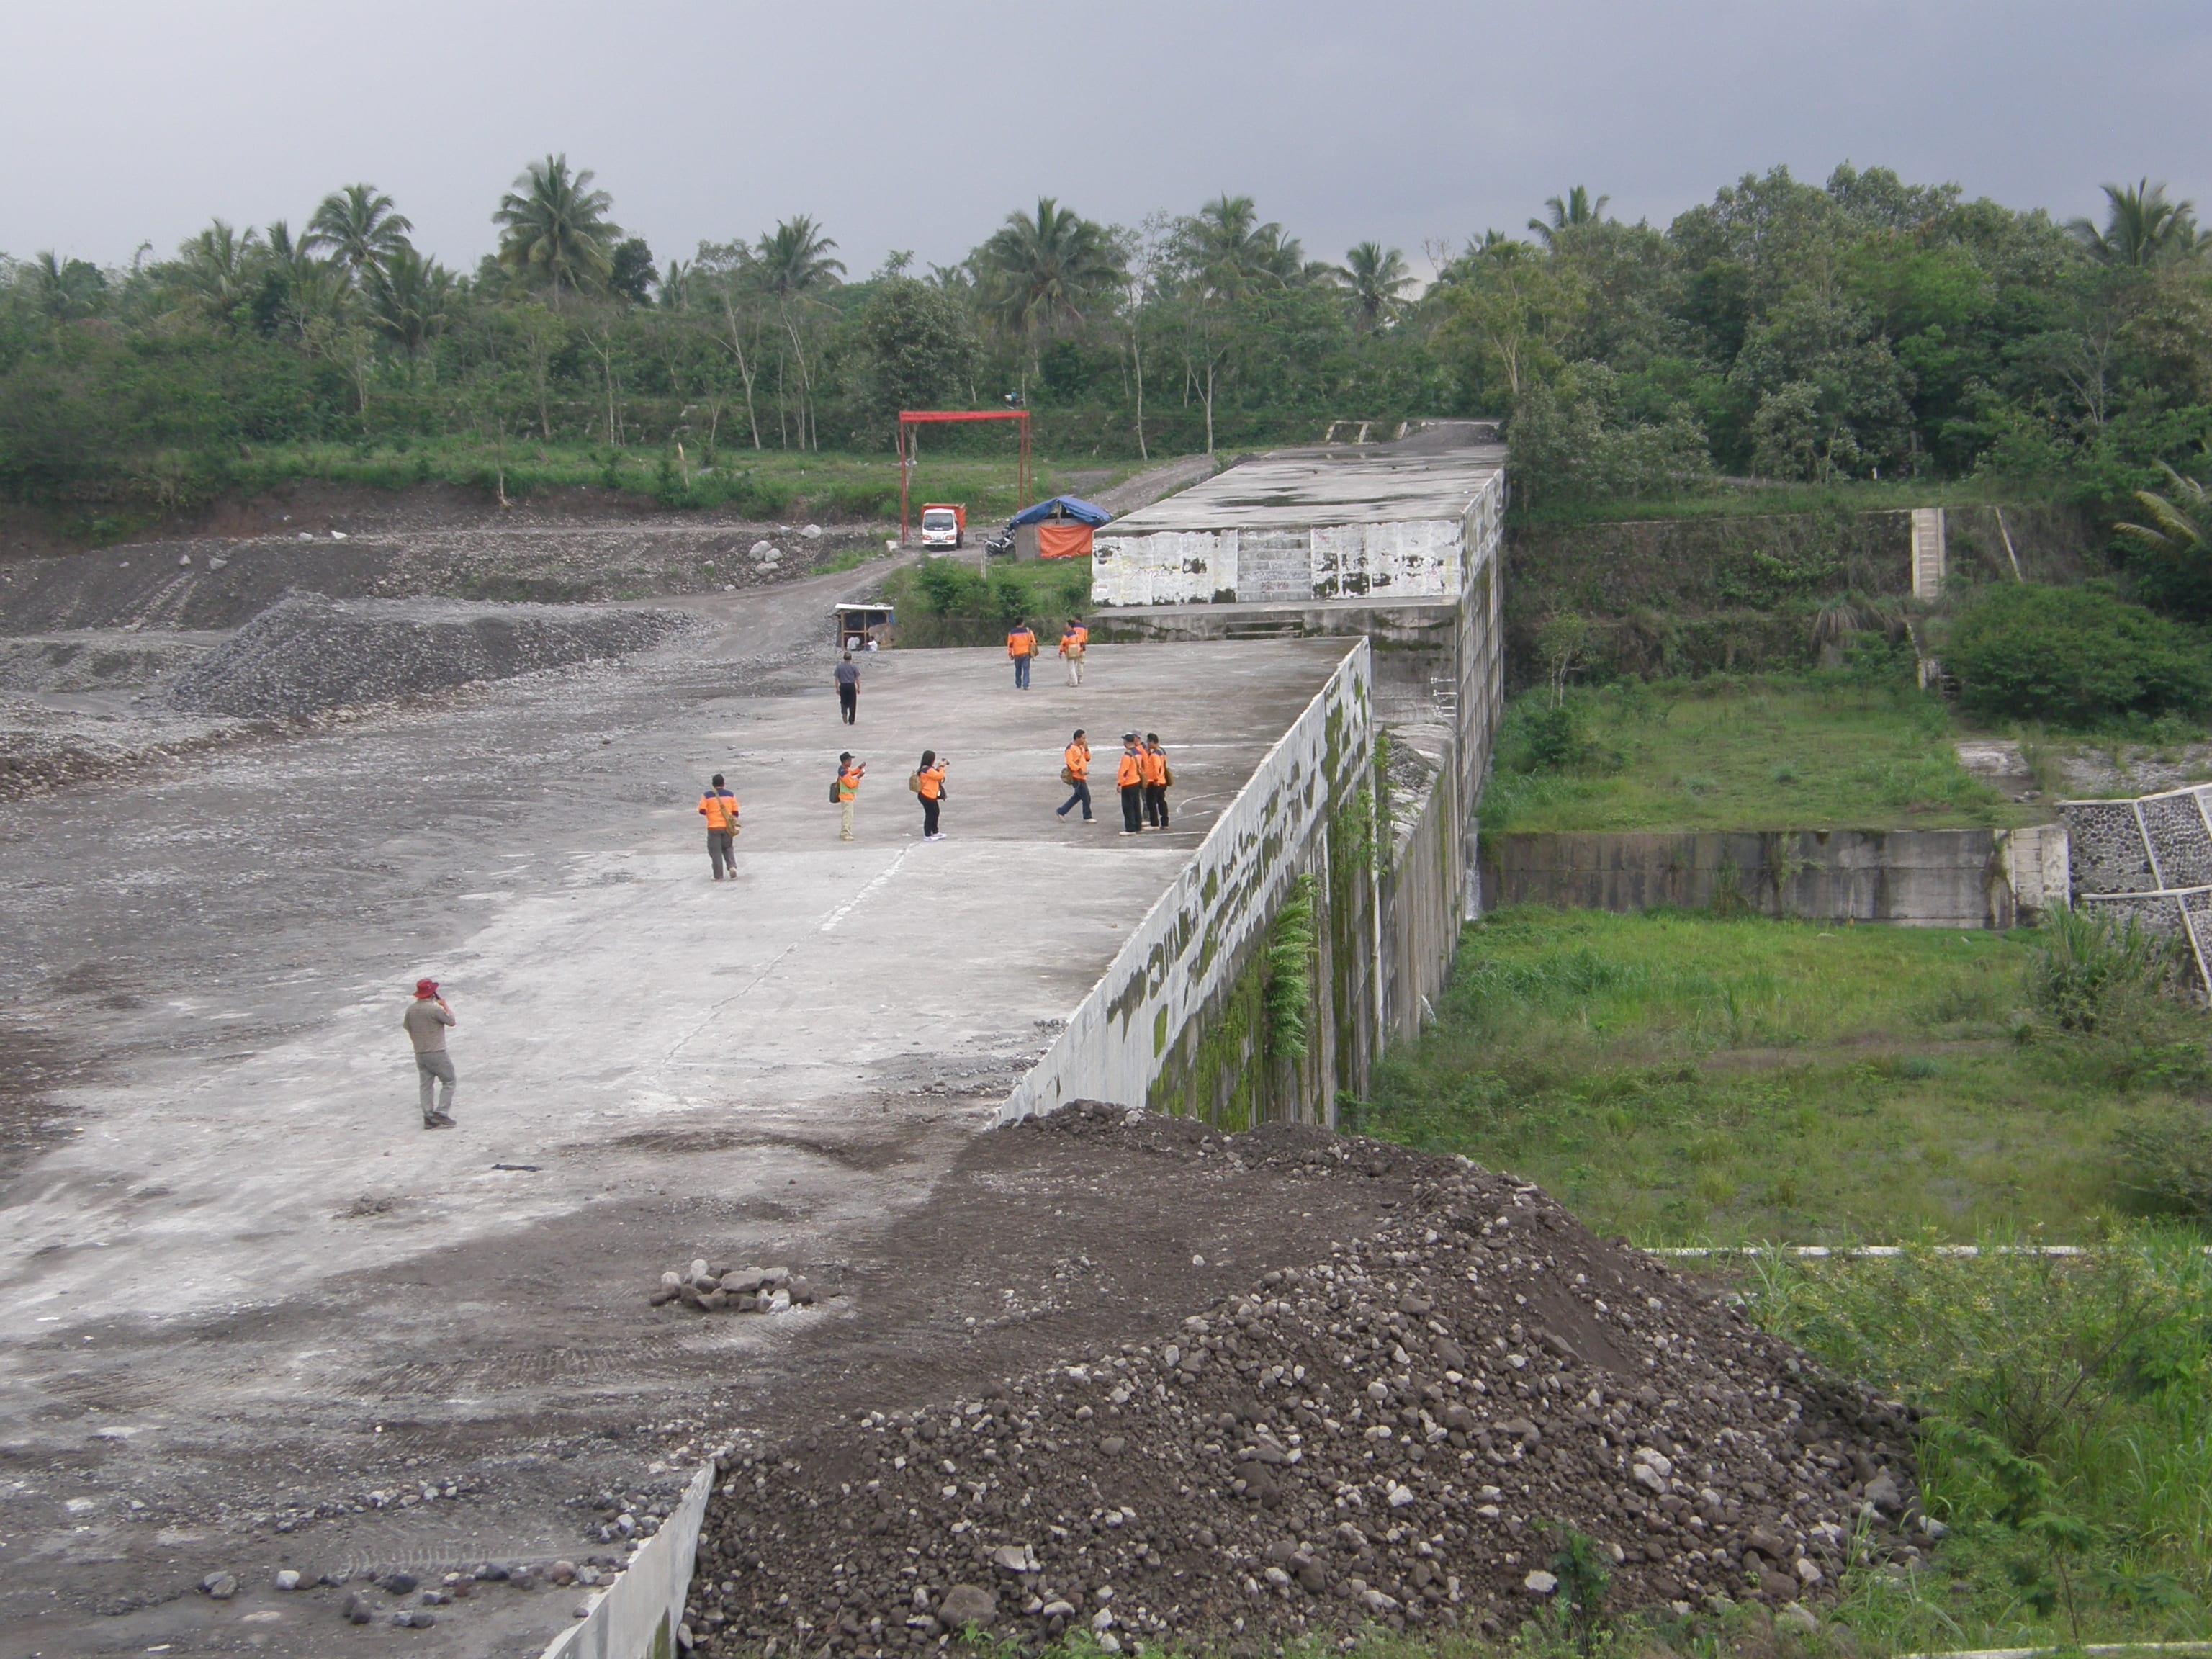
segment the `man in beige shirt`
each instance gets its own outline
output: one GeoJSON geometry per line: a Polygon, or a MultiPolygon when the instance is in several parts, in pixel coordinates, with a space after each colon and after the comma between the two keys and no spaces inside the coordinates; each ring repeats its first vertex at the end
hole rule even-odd
{"type": "Polygon", "coordinates": [[[403,1017],[403,1025],[413,1046],[418,1071],[420,1105],[425,1127],[433,1129],[455,1127],[450,1111],[458,1078],[447,1048],[446,1030],[457,1024],[434,980],[427,977],[417,981],[414,1000],[403,1017]],[[442,1084],[441,1096],[434,1105],[434,1085],[442,1084]]]}

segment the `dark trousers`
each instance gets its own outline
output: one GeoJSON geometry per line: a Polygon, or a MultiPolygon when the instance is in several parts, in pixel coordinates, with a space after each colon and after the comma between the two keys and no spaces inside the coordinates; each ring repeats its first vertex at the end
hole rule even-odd
{"type": "Polygon", "coordinates": [[[1164,830],[1169,827],[1166,785],[1147,783],[1144,787],[1144,806],[1146,823],[1164,830]]]}
{"type": "Polygon", "coordinates": [[[837,687],[842,722],[848,725],[856,724],[857,685],[842,684],[837,687]]]}
{"type": "Polygon", "coordinates": [[[1140,831],[1142,825],[1142,807],[1143,787],[1139,784],[1120,786],[1119,792],[1124,822],[1124,831],[1133,833],[1140,831]]]}
{"type": "Polygon", "coordinates": [[[921,803],[925,836],[939,833],[940,802],[936,797],[921,797],[921,803]]]}
{"type": "Polygon", "coordinates": [[[1072,793],[1068,799],[1057,811],[1057,815],[1064,817],[1072,809],[1080,803],[1084,821],[1090,821],[1093,816],[1091,799],[1086,781],[1079,779],[1073,782],[1072,793]]]}
{"type": "Polygon", "coordinates": [[[733,836],[729,830],[710,829],[707,833],[708,851],[714,879],[719,881],[724,878],[726,867],[730,876],[734,877],[733,836]]]}
{"type": "Polygon", "coordinates": [[[1028,655],[1018,655],[1013,659],[1015,684],[1018,689],[1028,689],[1030,683],[1030,671],[1032,658],[1028,655]]]}

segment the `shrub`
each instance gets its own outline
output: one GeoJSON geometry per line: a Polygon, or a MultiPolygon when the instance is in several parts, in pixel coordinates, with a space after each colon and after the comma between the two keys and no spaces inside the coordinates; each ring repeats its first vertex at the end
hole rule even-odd
{"type": "Polygon", "coordinates": [[[2212,1221],[2212,1119],[2202,1107],[2182,1106],[2124,1126],[2114,1135],[2113,1146],[2120,1164],[2120,1185],[2128,1196],[2147,1209],[2179,1213],[2200,1221],[2212,1221]]]}
{"type": "Polygon", "coordinates": [[[1943,661],[1960,681],[1964,704],[1984,716],[2042,720],[2070,726],[2094,726],[2128,715],[2198,712],[2212,705],[2212,671],[2204,641],[2191,630],[2094,586],[2066,588],[2016,584],[1985,588],[1954,618],[1942,647],[1943,661]]]}

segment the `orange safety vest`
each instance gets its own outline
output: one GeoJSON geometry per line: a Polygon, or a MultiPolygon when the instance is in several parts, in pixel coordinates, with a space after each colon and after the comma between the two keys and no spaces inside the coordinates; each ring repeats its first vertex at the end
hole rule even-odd
{"type": "Polygon", "coordinates": [[[1062,656],[1084,654],[1087,641],[1087,628],[1077,627],[1064,633],[1059,644],[1059,652],[1062,656]]]}
{"type": "Polygon", "coordinates": [[[841,769],[837,780],[838,798],[841,802],[852,799],[856,796],[860,780],[859,771],[841,769]]]}
{"type": "Polygon", "coordinates": [[[1143,757],[1141,754],[1125,750],[1120,758],[1117,769],[1117,787],[1125,787],[1141,783],[1143,776],[1143,757]]]}
{"type": "Polygon", "coordinates": [[[1024,628],[1010,633],[1006,642],[1009,658],[1016,658],[1034,655],[1037,642],[1033,632],[1024,628]]]}
{"type": "Polygon", "coordinates": [[[1087,767],[1091,755],[1087,744],[1071,744],[1064,752],[1065,763],[1077,781],[1085,781],[1087,777],[1087,767]]]}
{"type": "Polygon", "coordinates": [[[1165,786],[1167,775],[1167,765],[1165,755],[1163,750],[1146,749],[1142,757],[1142,772],[1144,782],[1148,785],[1165,786]]]}
{"type": "Polygon", "coordinates": [[[696,810],[707,817],[707,826],[711,830],[727,830],[734,828],[738,810],[738,802],[732,794],[710,793],[702,796],[696,810]]]}
{"type": "Polygon", "coordinates": [[[923,769],[919,773],[918,793],[924,799],[935,799],[940,797],[945,769],[940,766],[923,769]]]}

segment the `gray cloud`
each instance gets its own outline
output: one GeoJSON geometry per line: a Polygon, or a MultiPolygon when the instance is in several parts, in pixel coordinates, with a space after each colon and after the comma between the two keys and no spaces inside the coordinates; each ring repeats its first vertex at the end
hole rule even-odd
{"type": "Polygon", "coordinates": [[[1832,3],[1335,3],[1042,5],[981,0],[784,5],[683,1],[651,7],[388,0],[373,8],[248,1],[33,8],[18,1],[0,74],[0,249],[126,261],[142,239],[162,253],[216,214],[239,223],[305,218],[325,191],[363,178],[394,194],[425,247],[463,267],[492,246],[491,206],[524,161],[552,149],[596,169],[623,222],[665,258],[804,210],[824,221],[857,273],[895,246],[953,262],[1012,209],[1052,193],[1095,217],[1133,222],[1156,208],[1183,212],[1222,190],[1249,193],[1321,256],[1370,236],[1417,252],[1424,240],[1521,226],[1547,197],[1578,181],[1612,196],[1614,213],[1662,222],[1742,173],[1781,162],[1814,179],[1843,159],[2064,215],[2095,210],[2101,181],[2149,174],[2212,208],[2212,130],[2199,112],[2212,62],[2212,7],[2168,0],[2087,7],[2034,0],[1836,0],[1832,3]]]}

